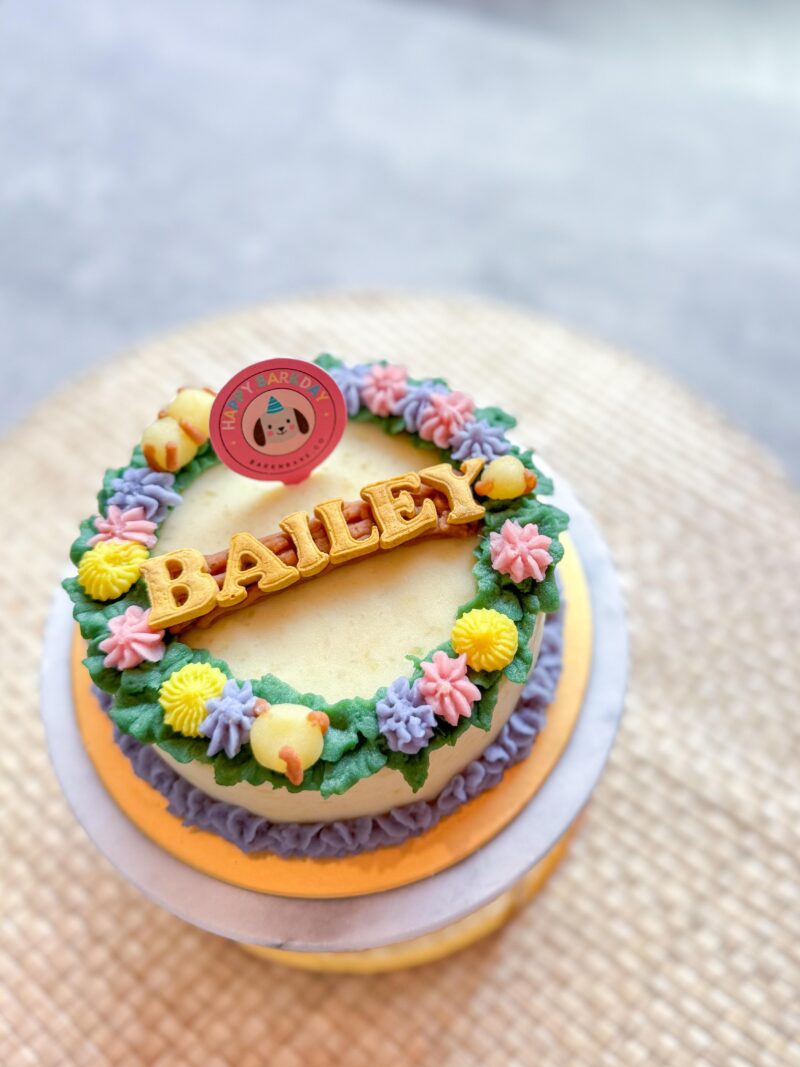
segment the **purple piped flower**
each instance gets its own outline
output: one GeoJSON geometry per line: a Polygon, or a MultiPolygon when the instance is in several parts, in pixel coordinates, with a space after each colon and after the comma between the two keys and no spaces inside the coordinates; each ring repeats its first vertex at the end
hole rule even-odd
{"type": "Polygon", "coordinates": [[[497,457],[507,453],[510,449],[510,443],[505,437],[502,427],[493,426],[487,421],[482,419],[467,423],[453,434],[451,441],[451,455],[454,460],[462,461],[473,458],[484,457],[488,463],[497,457]]]}
{"type": "Polygon", "coordinates": [[[417,385],[409,386],[408,391],[395,405],[396,414],[401,415],[404,420],[406,430],[412,433],[418,431],[421,414],[428,403],[431,395],[438,393],[443,394],[449,391],[445,385],[427,380],[417,385]]]}
{"type": "Polygon", "coordinates": [[[361,406],[361,387],[366,376],[371,369],[371,364],[358,364],[351,366],[343,365],[331,368],[329,373],[343,393],[348,416],[352,417],[357,414],[361,406]]]}
{"type": "Polygon", "coordinates": [[[200,733],[210,739],[207,753],[210,757],[223,750],[229,758],[234,758],[248,739],[255,713],[257,699],[253,694],[250,681],[240,685],[232,679],[226,683],[220,696],[209,699],[206,703],[207,716],[199,726],[200,733]]]}
{"type": "Polygon", "coordinates": [[[427,745],[433,735],[436,722],[433,710],[429,705],[422,703],[415,683],[413,687],[407,677],[400,677],[389,686],[384,697],[376,703],[376,711],[380,730],[386,739],[390,749],[408,755],[414,755],[427,745]]]}
{"type": "Polygon", "coordinates": [[[107,503],[118,507],[123,511],[139,507],[144,508],[146,519],[158,523],[162,522],[166,516],[168,508],[177,506],[181,501],[181,496],[173,490],[174,476],[170,473],[153,471],[148,467],[128,467],[121,476],[114,479],[111,484],[115,491],[107,503]]]}

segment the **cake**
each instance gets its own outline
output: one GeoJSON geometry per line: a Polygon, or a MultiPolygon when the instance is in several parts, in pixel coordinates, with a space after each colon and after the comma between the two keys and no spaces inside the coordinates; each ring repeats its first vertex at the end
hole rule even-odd
{"type": "Polygon", "coordinates": [[[402,367],[382,362],[353,365],[322,355],[291,386],[306,394],[296,407],[287,399],[286,380],[262,372],[256,400],[234,390],[182,389],[144,432],[126,467],[105,471],[97,512],[83,522],[70,554],[78,573],[64,582],[85,647],[83,662],[120,754],[182,829],[219,836],[250,857],[338,859],[414,840],[503,780],[506,770],[532,752],[561,669],[562,630],[556,570],[568,517],[545,499],[553,489],[528,450],[512,440],[514,416],[476,401],[439,379],[414,380],[402,367]],[[321,397],[302,381],[327,384],[347,422],[331,452],[304,478],[290,463],[314,446],[314,410],[321,397]],[[284,482],[244,476],[217,442],[238,407],[253,449],[284,471],[284,482]]]}

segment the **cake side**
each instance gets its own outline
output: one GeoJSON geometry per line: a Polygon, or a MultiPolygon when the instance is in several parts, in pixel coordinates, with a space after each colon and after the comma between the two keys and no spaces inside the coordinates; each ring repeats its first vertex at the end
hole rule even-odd
{"type": "MultiPolygon", "coordinates": [[[[336,858],[402,843],[436,826],[440,820],[501,782],[507,770],[527,758],[547,720],[549,706],[555,694],[563,665],[563,621],[560,613],[548,617],[542,633],[541,654],[507,722],[491,745],[453,777],[434,798],[394,807],[379,815],[312,823],[285,821],[274,822],[223,799],[213,799],[165,764],[154,746],[142,745],[132,737],[116,731],[117,742],[136,774],[160,793],[168,803],[168,810],[187,826],[215,833],[246,853],[272,853],[282,857],[336,858]]],[[[107,711],[110,697],[97,690],[101,704],[107,711]]]]}
{"type": "MultiPolygon", "coordinates": [[[[379,815],[391,809],[418,801],[433,801],[451,781],[493,744],[508,721],[520,698],[524,686],[505,680],[502,684],[488,731],[466,731],[453,746],[444,746],[431,753],[426,780],[415,792],[402,775],[385,767],[373,775],[360,780],[344,794],[325,796],[314,790],[294,794],[266,783],[255,786],[245,782],[223,787],[215,781],[213,767],[196,761],[183,765],[157,746],[152,746],[156,755],[176,773],[211,798],[233,804],[273,822],[312,823],[379,815]]],[[[541,613],[530,642],[535,664],[544,630],[545,616],[541,613]]]]}

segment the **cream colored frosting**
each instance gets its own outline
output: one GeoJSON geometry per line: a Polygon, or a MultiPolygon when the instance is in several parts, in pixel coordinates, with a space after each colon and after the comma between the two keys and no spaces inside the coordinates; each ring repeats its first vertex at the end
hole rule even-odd
{"type": "MultiPolygon", "coordinates": [[[[338,567],[221,619],[206,629],[193,627],[180,640],[226,661],[239,678],[255,678],[270,672],[302,692],[318,693],[331,702],[353,696],[371,697],[378,688],[413,670],[408,654],[422,656],[449,638],[457,609],[474,595],[473,560],[474,538],[425,540],[338,567]]],[[[360,488],[372,481],[431,465],[431,451],[415,447],[406,437],[392,437],[370,424],[350,423],[338,448],[307,480],[295,486],[261,483],[240,477],[221,465],[204,473],[185,491],[183,503],[164,523],[156,552],[191,546],[207,553],[225,548],[231,535],[242,530],[260,536],[277,531],[280,518],[296,509],[311,512],[317,503],[333,497],[358,500],[360,488]]],[[[511,714],[521,687],[503,681],[490,732],[466,730],[456,745],[432,752],[429,776],[421,791],[414,795],[399,772],[384,769],[341,795],[325,799],[316,791],[296,793],[243,783],[228,787],[215,784],[211,766],[197,762],[181,765],[157,748],[158,754],[181,775],[209,795],[239,805],[275,821],[313,822],[381,813],[397,805],[435,797],[448,780],[485,749],[511,714]]],[[[541,625],[533,636],[538,650],[541,625]]]]}

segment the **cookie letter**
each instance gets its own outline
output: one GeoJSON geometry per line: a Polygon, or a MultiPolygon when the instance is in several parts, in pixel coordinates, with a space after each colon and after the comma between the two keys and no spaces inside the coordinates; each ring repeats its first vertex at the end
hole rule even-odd
{"type": "Polygon", "coordinates": [[[355,538],[350,530],[343,511],[343,500],[333,499],[317,505],[315,509],[315,515],[324,524],[330,543],[330,560],[332,564],[340,564],[373,552],[379,548],[379,533],[377,527],[373,525],[367,537],[363,538],[355,538]]]}
{"type": "Polygon", "coordinates": [[[144,561],[141,565],[141,571],[145,581],[151,606],[151,613],[148,621],[151,629],[162,629],[186,622],[205,614],[215,605],[218,589],[216,581],[209,573],[205,558],[199,551],[190,548],[176,550],[144,561]]]}
{"type": "Polygon", "coordinates": [[[382,549],[391,549],[422,535],[436,530],[438,523],[436,507],[430,498],[424,499],[418,514],[414,500],[407,490],[419,490],[421,483],[418,472],[409,473],[365,486],[361,491],[361,497],[369,503],[380,531],[380,544],[382,549]]]}
{"type": "Polygon", "coordinates": [[[450,509],[447,519],[448,524],[461,524],[477,521],[485,515],[485,508],[476,502],[472,494],[471,486],[483,467],[484,459],[479,457],[464,461],[461,465],[462,474],[458,474],[449,464],[445,463],[426,468],[419,472],[423,483],[444,492],[448,499],[450,509]]]}
{"type": "Polygon", "coordinates": [[[310,529],[308,515],[301,510],[290,514],[283,518],[279,524],[282,530],[293,540],[298,556],[297,568],[302,578],[308,578],[317,574],[326,568],[329,562],[329,556],[319,548],[314,540],[310,529]]]}
{"type": "Polygon", "coordinates": [[[263,593],[277,592],[299,580],[300,576],[298,569],[283,562],[278,556],[249,533],[237,533],[231,538],[224,582],[217,598],[218,605],[222,608],[230,608],[242,602],[247,596],[245,587],[256,582],[263,593]]]}

